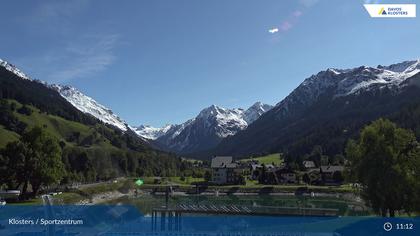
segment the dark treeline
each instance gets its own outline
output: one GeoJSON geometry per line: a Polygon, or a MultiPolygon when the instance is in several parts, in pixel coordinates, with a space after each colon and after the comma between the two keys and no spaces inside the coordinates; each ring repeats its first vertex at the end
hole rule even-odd
{"type": "MultiPolygon", "coordinates": [[[[283,152],[288,159],[302,159],[303,156],[310,156],[322,149],[322,155],[328,156],[331,159],[338,155],[343,155],[348,138],[356,139],[359,135],[359,131],[366,125],[372,121],[381,117],[387,118],[401,127],[412,130],[417,138],[420,138],[420,90],[415,87],[409,87],[402,93],[396,94],[389,90],[385,89],[374,92],[352,97],[340,98],[329,104],[327,107],[335,112],[330,117],[328,112],[316,109],[310,112],[307,118],[298,122],[300,128],[294,133],[289,133],[287,129],[282,136],[290,138],[281,142],[288,144],[283,146],[275,146],[272,150],[283,152]]],[[[314,107],[323,107],[320,105],[314,105],[314,107]]]]}
{"type": "Polygon", "coordinates": [[[63,149],[63,162],[69,174],[64,178],[63,183],[69,183],[73,181],[80,182],[90,182],[102,180],[108,180],[120,176],[176,176],[180,175],[180,165],[181,161],[175,156],[152,151],[144,153],[126,150],[109,150],[101,148],[93,148],[72,147],[63,149]]]}

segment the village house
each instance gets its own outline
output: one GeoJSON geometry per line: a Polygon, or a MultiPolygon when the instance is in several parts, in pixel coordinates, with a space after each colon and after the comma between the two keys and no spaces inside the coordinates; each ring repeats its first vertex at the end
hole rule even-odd
{"type": "Polygon", "coordinates": [[[293,184],[298,182],[296,172],[291,169],[287,167],[277,167],[273,166],[272,168],[263,169],[259,176],[258,177],[259,182],[265,184],[293,184]]]}
{"type": "Polygon", "coordinates": [[[316,185],[334,185],[341,184],[344,180],[344,166],[336,165],[324,165],[326,166],[321,166],[318,168],[311,168],[304,172],[302,179],[305,183],[316,185]]]}
{"type": "Polygon", "coordinates": [[[281,176],[280,177],[280,183],[290,184],[294,184],[298,182],[298,178],[297,177],[296,172],[288,168],[282,168],[277,171],[277,175],[281,176]]]}
{"type": "Polygon", "coordinates": [[[316,166],[314,162],[312,161],[303,161],[303,165],[305,169],[312,169],[316,168],[316,166]]]}
{"type": "Polygon", "coordinates": [[[226,184],[237,184],[239,183],[242,176],[241,176],[243,169],[238,167],[237,163],[233,162],[233,158],[230,156],[217,156],[212,159],[211,162],[212,175],[211,182],[215,184],[221,185],[226,184]]]}
{"type": "Polygon", "coordinates": [[[344,167],[345,166],[335,166],[330,165],[326,166],[320,166],[320,173],[322,181],[325,184],[331,183],[340,184],[344,179],[343,175],[344,167]]]}
{"type": "Polygon", "coordinates": [[[258,180],[261,173],[262,173],[263,169],[264,167],[265,169],[267,171],[271,171],[275,169],[275,166],[272,164],[264,164],[264,166],[262,164],[256,163],[251,163],[250,166],[250,179],[254,180],[258,180]]]}

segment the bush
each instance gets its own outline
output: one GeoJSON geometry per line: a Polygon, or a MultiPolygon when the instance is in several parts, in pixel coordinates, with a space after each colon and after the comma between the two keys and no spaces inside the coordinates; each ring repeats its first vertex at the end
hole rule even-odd
{"type": "Polygon", "coordinates": [[[33,111],[31,110],[33,109],[31,109],[25,105],[24,105],[16,111],[18,112],[18,113],[29,116],[31,115],[33,111]]]}

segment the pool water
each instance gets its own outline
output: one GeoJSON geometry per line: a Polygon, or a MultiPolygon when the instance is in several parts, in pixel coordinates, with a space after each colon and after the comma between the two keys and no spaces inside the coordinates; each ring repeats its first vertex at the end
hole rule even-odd
{"type": "MultiPolygon", "coordinates": [[[[192,196],[171,196],[168,200],[168,206],[174,206],[182,204],[209,205],[228,205],[258,207],[283,207],[318,208],[324,208],[337,209],[340,216],[363,216],[371,214],[370,210],[362,202],[354,201],[338,197],[318,197],[296,196],[271,196],[267,195],[245,196],[233,196],[229,195],[225,196],[210,196],[194,195],[192,196]]],[[[143,214],[150,214],[154,208],[162,207],[166,205],[166,200],[165,196],[144,195],[140,195],[137,197],[125,197],[108,202],[111,204],[127,204],[136,206],[143,214]]]]}

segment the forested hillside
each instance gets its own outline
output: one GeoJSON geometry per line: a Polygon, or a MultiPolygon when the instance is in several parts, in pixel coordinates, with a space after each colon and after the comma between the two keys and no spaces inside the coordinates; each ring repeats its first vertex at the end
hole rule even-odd
{"type": "Polygon", "coordinates": [[[300,109],[297,105],[290,109],[287,115],[283,116],[275,108],[264,115],[245,130],[225,139],[217,148],[201,155],[204,157],[210,154],[219,155],[233,155],[239,157],[262,154],[282,152],[291,158],[298,158],[310,153],[316,148],[321,147],[324,154],[331,156],[343,153],[345,144],[349,138],[355,138],[364,126],[379,118],[387,118],[396,123],[401,127],[413,130],[417,137],[420,138],[420,89],[417,85],[420,80],[420,74],[417,74],[396,87],[386,87],[376,88],[345,96],[334,96],[333,90],[327,90],[312,101],[312,103],[300,109]]]}
{"type": "Polygon", "coordinates": [[[130,132],[123,132],[116,128],[105,124],[93,117],[77,110],[54,90],[40,82],[23,79],[12,73],[0,67],[0,148],[5,148],[8,143],[18,140],[24,133],[36,126],[40,127],[57,140],[62,150],[62,161],[65,165],[66,173],[62,181],[66,182],[77,181],[91,181],[104,180],[120,176],[138,176],[151,175],[158,176],[177,175],[181,164],[180,159],[173,155],[153,149],[135,134],[130,132]]]}

